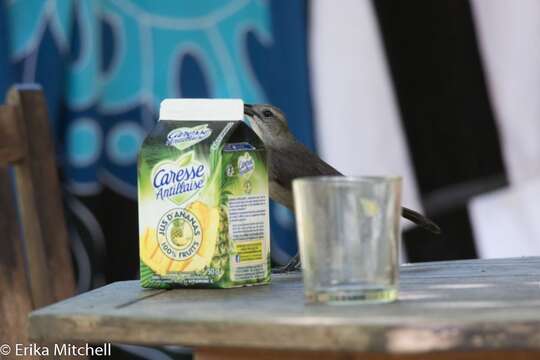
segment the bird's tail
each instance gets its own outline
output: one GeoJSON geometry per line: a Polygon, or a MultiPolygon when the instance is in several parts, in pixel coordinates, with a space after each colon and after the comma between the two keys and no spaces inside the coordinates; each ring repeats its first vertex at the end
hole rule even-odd
{"type": "Polygon", "coordinates": [[[407,219],[411,221],[421,227],[435,234],[440,234],[441,232],[440,227],[428,218],[417,212],[404,207],[402,209],[402,216],[407,219]]]}

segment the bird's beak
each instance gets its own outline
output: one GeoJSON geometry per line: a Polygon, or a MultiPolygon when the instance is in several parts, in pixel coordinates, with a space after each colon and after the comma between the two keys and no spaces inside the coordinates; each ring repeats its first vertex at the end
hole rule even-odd
{"type": "Polygon", "coordinates": [[[253,109],[252,105],[248,104],[244,104],[244,114],[249,115],[247,116],[254,117],[256,115],[253,109]]]}

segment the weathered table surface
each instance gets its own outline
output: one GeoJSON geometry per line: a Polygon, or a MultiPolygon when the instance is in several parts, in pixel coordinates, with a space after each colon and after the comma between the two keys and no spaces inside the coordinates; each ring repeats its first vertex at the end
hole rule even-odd
{"type": "Polygon", "coordinates": [[[45,342],[69,341],[90,342],[113,342],[143,344],[173,344],[197,347],[223,347],[356,352],[411,353],[442,351],[540,350],[540,257],[424,263],[401,266],[399,301],[390,304],[333,306],[305,305],[300,274],[274,276],[272,284],[268,286],[222,290],[181,289],[177,290],[142,290],[137,281],[115,283],[33,312],[30,317],[30,334],[33,339],[45,342]]]}

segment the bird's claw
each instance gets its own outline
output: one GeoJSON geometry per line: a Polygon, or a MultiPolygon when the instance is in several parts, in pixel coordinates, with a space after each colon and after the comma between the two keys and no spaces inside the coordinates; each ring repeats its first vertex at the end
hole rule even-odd
{"type": "Polygon", "coordinates": [[[294,271],[297,271],[301,270],[301,263],[300,261],[299,254],[296,254],[295,256],[291,258],[287,264],[281,267],[275,268],[271,271],[275,274],[286,273],[294,271]]]}

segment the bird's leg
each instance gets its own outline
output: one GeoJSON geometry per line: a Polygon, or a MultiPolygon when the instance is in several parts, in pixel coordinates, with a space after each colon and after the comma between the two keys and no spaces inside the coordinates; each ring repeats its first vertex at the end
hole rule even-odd
{"type": "Polygon", "coordinates": [[[299,254],[298,252],[296,255],[291,258],[287,264],[281,267],[273,269],[272,272],[277,274],[281,273],[285,273],[293,271],[300,270],[301,266],[299,254]]]}

